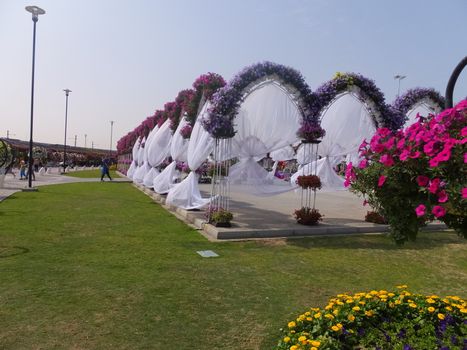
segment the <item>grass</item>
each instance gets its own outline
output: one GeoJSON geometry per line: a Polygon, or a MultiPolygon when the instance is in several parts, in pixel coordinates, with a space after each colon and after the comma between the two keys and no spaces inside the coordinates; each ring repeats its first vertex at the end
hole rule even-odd
{"type": "MultiPolygon", "coordinates": [[[[79,178],[100,178],[101,176],[101,170],[99,169],[96,169],[92,170],[86,170],[69,172],[65,174],[67,176],[79,178]]],[[[120,178],[120,177],[116,172],[115,170],[110,170],[110,174],[112,178],[120,178]]],[[[108,179],[106,175],[105,179],[108,179]]]]}
{"type": "Polygon", "coordinates": [[[0,203],[0,349],[271,349],[277,341],[280,327],[310,306],[322,306],[328,298],[338,293],[374,289],[389,289],[398,284],[409,284],[410,290],[421,293],[456,294],[465,298],[467,279],[467,243],[452,233],[421,234],[417,241],[398,248],[386,237],[373,236],[211,243],[128,184],[108,183],[79,183],[42,187],[35,193],[18,193],[0,203]],[[195,251],[213,249],[221,257],[207,259],[199,257],[195,251]]]}

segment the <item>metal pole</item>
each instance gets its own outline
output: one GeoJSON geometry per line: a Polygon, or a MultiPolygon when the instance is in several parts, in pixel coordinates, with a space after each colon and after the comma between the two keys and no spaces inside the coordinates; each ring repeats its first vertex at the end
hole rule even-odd
{"type": "Polygon", "coordinates": [[[112,150],[112,141],[113,131],[113,127],[114,121],[110,121],[111,127],[110,142],[110,146],[109,150],[110,156],[111,158],[112,150]]]}
{"type": "Polygon", "coordinates": [[[459,76],[462,71],[467,65],[467,56],[465,56],[459,63],[455,68],[453,72],[452,73],[447,85],[445,94],[446,104],[445,108],[452,108],[453,106],[453,93],[456,82],[459,76]]]}
{"type": "Polygon", "coordinates": [[[66,158],[67,140],[67,120],[68,102],[69,92],[71,92],[71,90],[67,89],[65,89],[66,97],[66,103],[65,118],[65,122],[64,141],[64,148],[63,167],[63,172],[67,171],[66,170],[66,158]]]}
{"type": "Polygon", "coordinates": [[[85,134],[84,137],[85,137],[85,141],[84,146],[86,150],[87,147],[87,134],[85,134]]]}
{"type": "Polygon", "coordinates": [[[33,148],[33,120],[34,98],[34,86],[35,64],[35,53],[36,31],[36,24],[38,20],[38,16],[32,16],[33,24],[33,44],[32,67],[32,76],[31,93],[31,97],[30,130],[29,153],[29,159],[28,182],[28,187],[32,189],[32,182],[33,160],[32,154],[33,148]]]}

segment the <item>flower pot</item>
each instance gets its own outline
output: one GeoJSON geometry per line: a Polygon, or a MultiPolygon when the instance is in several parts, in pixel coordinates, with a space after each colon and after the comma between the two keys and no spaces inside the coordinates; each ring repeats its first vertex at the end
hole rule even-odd
{"type": "Polygon", "coordinates": [[[215,222],[217,223],[213,223],[215,227],[231,227],[231,223],[229,222],[215,222]]]}

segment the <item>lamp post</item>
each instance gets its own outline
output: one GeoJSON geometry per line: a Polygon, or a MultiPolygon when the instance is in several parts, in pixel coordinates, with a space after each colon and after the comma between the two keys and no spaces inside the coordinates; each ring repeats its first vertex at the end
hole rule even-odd
{"type": "Polygon", "coordinates": [[[112,151],[112,143],[113,129],[113,125],[115,121],[110,121],[111,127],[110,140],[109,157],[111,157],[112,151]]]}
{"type": "Polygon", "coordinates": [[[64,143],[64,147],[63,166],[63,171],[65,174],[66,168],[66,154],[67,136],[67,117],[68,105],[68,101],[69,93],[73,91],[67,89],[62,90],[65,92],[66,96],[66,101],[65,120],[64,143]]]}
{"type": "Polygon", "coordinates": [[[84,134],[85,141],[84,143],[84,147],[86,150],[87,146],[87,134],[84,134]]]}
{"type": "Polygon", "coordinates": [[[404,75],[398,75],[400,74],[394,76],[395,81],[396,80],[398,80],[398,91],[397,95],[399,98],[400,92],[401,80],[405,79],[407,77],[404,75]]]}
{"type": "Polygon", "coordinates": [[[32,190],[32,182],[33,160],[33,120],[34,98],[34,87],[35,65],[35,53],[36,31],[36,24],[38,20],[38,16],[45,14],[44,10],[36,6],[25,6],[26,11],[32,13],[33,29],[33,40],[32,63],[32,71],[31,94],[31,101],[30,124],[30,130],[29,153],[29,159],[28,182],[28,188],[32,190]]]}

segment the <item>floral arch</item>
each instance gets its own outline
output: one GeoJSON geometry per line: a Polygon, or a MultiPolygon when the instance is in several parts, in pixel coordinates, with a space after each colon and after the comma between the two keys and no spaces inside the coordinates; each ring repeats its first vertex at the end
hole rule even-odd
{"type": "Polygon", "coordinates": [[[359,99],[367,109],[373,121],[375,127],[386,127],[393,130],[399,129],[404,123],[405,117],[397,110],[385,103],[385,99],[383,94],[373,81],[357,73],[343,73],[337,72],[334,78],[320,86],[314,93],[312,112],[314,118],[320,119],[329,107],[334,102],[343,95],[349,93],[353,95],[359,99]]]}
{"type": "Polygon", "coordinates": [[[414,122],[415,122],[417,112],[426,117],[429,114],[436,114],[445,108],[445,98],[438,92],[431,88],[415,88],[407,90],[403,95],[396,98],[392,106],[408,119],[406,120],[405,126],[414,122]]]}
{"type": "Polygon", "coordinates": [[[252,92],[267,83],[274,83],[286,91],[291,98],[296,104],[301,114],[301,122],[303,130],[313,130],[312,137],[317,138],[321,137],[323,133],[319,125],[319,119],[312,113],[313,103],[313,95],[309,87],[300,73],[295,69],[271,62],[264,62],[252,65],[245,68],[241,71],[224,87],[214,94],[212,102],[213,104],[208,113],[208,117],[204,119],[203,124],[204,128],[215,138],[232,138],[235,134],[234,121],[238,113],[241,104],[252,92]]]}

